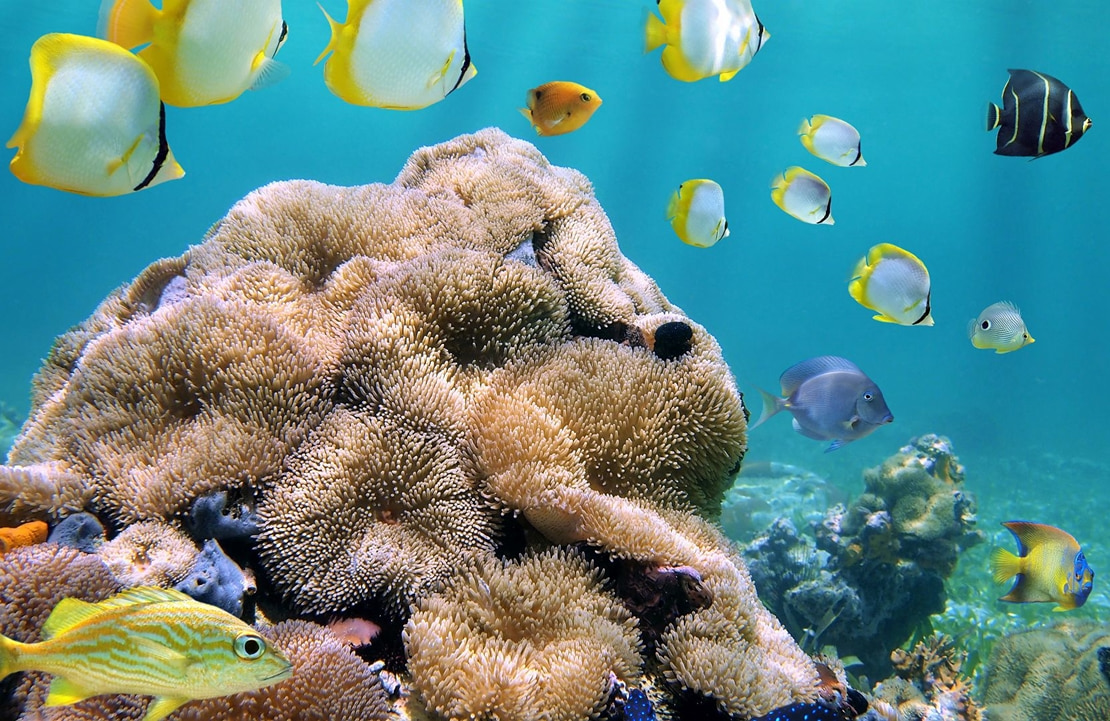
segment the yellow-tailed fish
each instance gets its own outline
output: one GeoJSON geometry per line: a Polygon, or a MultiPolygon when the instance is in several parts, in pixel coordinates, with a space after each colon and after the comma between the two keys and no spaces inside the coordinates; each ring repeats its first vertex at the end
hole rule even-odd
{"type": "Polygon", "coordinates": [[[1000,354],[1014,351],[1034,342],[1034,338],[1029,334],[1019,309],[1010,302],[1002,301],[989,306],[982,311],[977,318],[970,320],[968,326],[968,335],[974,347],[982,349],[993,349],[1000,354]]]}
{"type": "Polygon", "coordinates": [[[667,217],[679,238],[685,243],[700,248],[709,247],[730,234],[724,212],[724,198],[722,188],[716,182],[706,179],[693,179],[682,183],[670,198],[667,209],[667,217]]]}
{"type": "Polygon", "coordinates": [[[96,604],[68,597],[57,604],[42,628],[43,642],[25,644],[0,635],[0,678],[19,671],[36,670],[54,675],[44,706],[67,705],[101,694],[134,694],[155,696],[142,721],[158,721],[190,700],[222,696],[269,686],[292,675],[292,663],[250,626],[225,611],[197,601],[180,592],[156,587],[135,587],[96,604]]]}
{"type": "Polygon", "coordinates": [[[131,53],[110,41],[77,35],[46,34],[33,44],[30,57],[32,87],[22,123],[6,145],[19,148],[9,165],[13,174],[24,182],[92,196],[114,196],[132,192],[185,175],[166,143],[164,108],[160,100],[158,79],[148,65],[131,53]]]}
{"type": "Polygon", "coordinates": [[[331,53],[325,66],[325,83],[334,94],[351,104],[402,110],[420,109],[440,101],[477,75],[467,47],[462,0],[348,0],[348,12],[344,23],[336,22],[324,11],[331,28],[331,40],[316,60],[317,64],[331,53]]]}
{"type": "Polygon", "coordinates": [[[721,82],[728,81],[747,65],[770,36],[752,8],[749,0],[658,0],[658,9],[663,19],[649,13],[645,30],[645,53],[664,45],[662,64],[671,76],[681,81],[692,82],[718,75],[721,82]]]}
{"type": "Polygon", "coordinates": [[[832,225],[834,221],[831,212],[831,191],[828,185],[818,176],[798,166],[791,166],[781,175],[773,179],[771,196],[776,205],[788,214],[806,223],[832,225]]]}
{"type": "Polygon", "coordinates": [[[137,54],[152,67],[160,82],[162,99],[171,106],[190,107],[230,102],[249,89],[257,89],[276,83],[288,75],[288,67],[273,59],[286,38],[287,27],[282,17],[280,0],[163,0],[160,11],[147,0],[103,0],[98,31],[100,36],[130,49],[145,45],[137,54]]]}
{"type": "Polygon", "coordinates": [[[559,135],[573,132],[584,125],[603,102],[596,92],[578,83],[567,81],[552,81],[529,90],[526,98],[527,108],[520,108],[520,112],[527,118],[539,135],[548,136],[559,135]]]}
{"type": "Polygon", "coordinates": [[[849,292],[853,299],[868,309],[876,311],[875,320],[903,325],[933,326],[934,321],[931,315],[931,290],[929,273],[923,262],[912,253],[892,244],[882,243],[872,247],[866,256],[858,262],[853,272],[853,277],[849,284],[849,292]]]}
{"type": "Polygon", "coordinates": [[[835,165],[846,167],[861,167],[866,165],[861,150],[861,140],[858,131],[847,122],[827,115],[818,114],[803,120],[798,130],[802,144],[815,156],[835,165]]]}
{"type": "Polygon", "coordinates": [[[993,550],[990,559],[991,570],[995,583],[1002,583],[1016,576],[1016,580],[1009,593],[999,599],[1003,601],[1019,603],[1052,602],[1057,604],[1053,611],[1064,611],[1080,607],[1085,603],[1093,587],[1094,573],[1075,538],[1061,529],[1046,524],[1018,521],[1002,523],[1014,536],[1020,549],[1017,556],[1000,547],[993,550]]]}

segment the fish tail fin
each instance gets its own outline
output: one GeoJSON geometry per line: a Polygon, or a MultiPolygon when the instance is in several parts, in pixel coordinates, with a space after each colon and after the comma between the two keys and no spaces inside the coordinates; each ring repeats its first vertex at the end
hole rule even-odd
{"type": "Polygon", "coordinates": [[[645,25],[645,38],[644,53],[650,52],[666,43],[667,30],[666,26],[661,19],[648,9],[645,25]]]}
{"type": "Polygon", "coordinates": [[[780,397],[765,391],[757,387],[762,397],[763,401],[763,409],[759,418],[755,423],[749,426],[749,431],[762,424],[781,411],[786,407],[786,400],[780,397]]]}
{"type": "Polygon", "coordinates": [[[18,663],[19,647],[23,645],[19,642],[2,635],[0,635],[0,679],[22,669],[18,663]]]}
{"type": "Polygon", "coordinates": [[[801,122],[798,128],[797,133],[799,135],[807,136],[813,129],[813,125],[811,123],[809,118],[804,118],[801,122]]]}
{"type": "Polygon", "coordinates": [[[995,583],[1002,583],[1015,576],[1021,573],[1021,559],[1004,548],[998,547],[993,550],[990,557],[990,568],[995,583]]]}
{"type": "Polygon", "coordinates": [[[330,30],[330,38],[328,43],[323,51],[314,62],[314,65],[319,63],[332,52],[337,49],[338,42],[343,26],[343,24],[337,22],[329,15],[324,7],[318,3],[319,6],[329,24],[330,30]]]}
{"type": "Polygon", "coordinates": [[[999,126],[1001,121],[1001,108],[996,104],[992,102],[988,102],[986,118],[986,130],[989,131],[993,130],[999,126]]]}
{"type": "Polygon", "coordinates": [[[153,39],[155,21],[161,13],[147,0],[102,0],[98,19],[97,36],[129,49],[150,43],[153,39]]]}

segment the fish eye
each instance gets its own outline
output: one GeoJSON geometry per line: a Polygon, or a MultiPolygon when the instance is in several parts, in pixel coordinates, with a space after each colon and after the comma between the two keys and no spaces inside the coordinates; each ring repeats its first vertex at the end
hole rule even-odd
{"type": "Polygon", "coordinates": [[[265,647],[263,639],[259,636],[252,634],[243,634],[236,638],[234,644],[234,650],[237,656],[244,659],[257,659],[264,653],[265,647]]]}
{"type": "Polygon", "coordinates": [[[591,100],[591,95],[588,93],[581,93],[580,95],[580,99],[584,102],[590,102],[591,100]]]}
{"type": "Polygon", "coordinates": [[[985,320],[981,321],[980,326],[982,330],[989,330],[991,326],[991,322],[988,320],[985,320]]]}
{"type": "Polygon", "coordinates": [[[863,394],[863,397],[865,401],[872,401],[874,397],[874,396],[871,392],[867,392],[863,394]]]}
{"type": "Polygon", "coordinates": [[[1023,332],[1022,336],[1023,340],[1028,340],[1029,337],[1028,334],[1023,332]]]}

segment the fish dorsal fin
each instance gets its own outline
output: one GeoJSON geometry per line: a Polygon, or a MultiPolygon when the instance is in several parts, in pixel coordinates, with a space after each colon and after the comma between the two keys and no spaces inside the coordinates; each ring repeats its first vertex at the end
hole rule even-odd
{"type": "Polygon", "coordinates": [[[43,704],[46,707],[74,704],[97,694],[99,692],[84,690],[61,676],[56,676],[50,684],[48,695],[43,704]]]}
{"type": "Polygon", "coordinates": [[[1013,521],[1002,523],[1006,528],[1012,532],[1019,545],[1019,556],[1027,556],[1030,549],[1051,542],[1064,543],[1078,550],[1079,545],[1075,538],[1066,532],[1053,526],[1033,522],[1013,521]]]}
{"type": "Polygon", "coordinates": [[[128,589],[113,596],[97,605],[103,608],[124,606],[148,603],[171,602],[194,601],[191,597],[184,593],[176,590],[152,586],[141,586],[128,589]]]}
{"type": "Polygon", "coordinates": [[[44,640],[51,638],[67,630],[76,626],[100,612],[101,608],[98,604],[91,603],[75,598],[63,598],[54,608],[49,615],[42,628],[42,636],[44,640]]]}
{"type": "Polygon", "coordinates": [[[853,363],[841,357],[833,356],[819,356],[801,362],[787,369],[780,377],[783,396],[790,396],[806,380],[825,373],[839,371],[848,371],[863,374],[861,370],[853,363]]]}

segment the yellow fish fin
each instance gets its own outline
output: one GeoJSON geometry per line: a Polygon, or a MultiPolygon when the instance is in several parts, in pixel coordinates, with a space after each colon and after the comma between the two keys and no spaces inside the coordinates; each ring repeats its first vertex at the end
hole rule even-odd
{"type": "Polygon", "coordinates": [[[252,62],[251,71],[253,78],[249,88],[253,90],[257,90],[274,85],[287,77],[291,71],[287,65],[266,56],[264,51],[259,51],[252,62]]]}
{"type": "Polygon", "coordinates": [[[65,598],[56,605],[49,615],[42,628],[42,639],[49,639],[97,615],[100,611],[99,606],[76,598],[65,598]]]}
{"type": "Polygon", "coordinates": [[[440,69],[429,77],[426,87],[429,89],[442,82],[447,73],[451,63],[456,53],[457,52],[453,50],[448,56],[446,60],[440,69]]]}
{"type": "Polygon", "coordinates": [[[1003,548],[999,547],[992,550],[990,558],[990,567],[993,579],[995,583],[1002,583],[1018,574],[1022,571],[1022,563],[1020,558],[1003,548]]]}
{"type": "Polygon", "coordinates": [[[96,35],[128,49],[151,43],[154,38],[154,24],[162,13],[147,0],[102,0],[96,35]]]}
{"type": "Polygon", "coordinates": [[[1022,555],[1026,555],[1026,549],[1030,550],[1039,546],[1050,543],[1062,543],[1076,553],[1080,551],[1080,546],[1074,537],[1061,529],[1045,524],[1021,521],[1012,521],[1001,524],[1014,534],[1022,548],[1022,555]]]}
{"type": "Polygon", "coordinates": [[[538,133],[542,132],[540,128],[533,119],[532,113],[529,108],[518,108],[519,112],[526,118],[536,131],[538,133]]]}
{"type": "Polygon", "coordinates": [[[138,586],[123,591],[96,605],[102,608],[110,608],[147,603],[174,602],[193,602],[192,598],[186,594],[177,590],[151,586],[138,586]]]}
{"type": "Polygon", "coordinates": [[[657,16],[649,10],[646,10],[644,53],[650,52],[662,45],[667,44],[667,28],[663,21],[657,16]]]}
{"type": "Polygon", "coordinates": [[[190,700],[186,698],[162,697],[156,697],[148,707],[142,721],[159,721],[190,700]]]}
{"type": "Polygon", "coordinates": [[[42,705],[49,707],[73,704],[98,694],[98,692],[80,688],[64,678],[56,676],[50,684],[48,696],[42,705]]]}
{"type": "Polygon", "coordinates": [[[338,23],[331,17],[319,2],[318,5],[328,21],[331,33],[329,41],[327,45],[323,51],[314,62],[314,65],[320,62],[338,47],[338,41],[342,33],[345,23],[338,23]]]}
{"type": "Polygon", "coordinates": [[[885,315],[880,313],[873,316],[873,319],[882,322],[898,324],[902,324],[898,320],[885,315]]]}
{"type": "Polygon", "coordinates": [[[732,79],[739,71],[739,69],[727,72],[724,72],[719,75],[719,82],[726,82],[732,79]]]}

